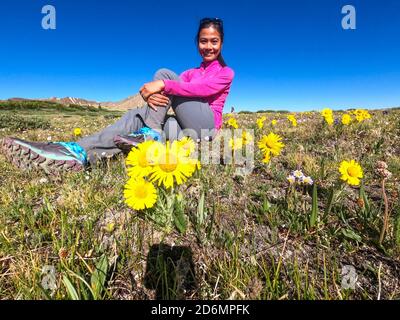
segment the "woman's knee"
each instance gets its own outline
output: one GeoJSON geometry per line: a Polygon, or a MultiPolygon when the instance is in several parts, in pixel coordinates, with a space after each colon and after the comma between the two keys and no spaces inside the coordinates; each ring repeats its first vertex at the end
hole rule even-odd
{"type": "Polygon", "coordinates": [[[153,80],[169,79],[174,80],[172,79],[177,79],[178,77],[176,74],[176,73],[169,69],[165,68],[161,68],[156,71],[153,78],[155,79],[153,80]]]}

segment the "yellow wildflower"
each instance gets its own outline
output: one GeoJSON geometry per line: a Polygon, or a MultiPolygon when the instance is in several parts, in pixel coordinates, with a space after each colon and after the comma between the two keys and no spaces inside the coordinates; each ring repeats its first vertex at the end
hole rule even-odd
{"type": "Polygon", "coordinates": [[[132,148],[128,155],[126,159],[127,170],[128,176],[136,178],[143,177],[147,176],[152,170],[152,166],[161,149],[163,146],[161,143],[150,140],[139,144],[136,148],[132,148]]]}
{"type": "Polygon", "coordinates": [[[198,163],[197,159],[192,159],[187,156],[187,152],[181,148],[176,143],[171,145],[168,143],[161,149],[150,174],[150,181],[157,181],[159,186],[163,184],[165,188],[173,187],[175,180],[178,185],[184,182],[191,176],[198,166],[198,163]]]}
{"type": "Polygon", "coordinates": [[[371,116],[367,110],[361,109],[357,109],[352,113],[354,114],[356,119],[358,122],[362,122],[363,121],[371,118],[371,116]]]}
{"type": "Polygon", "coordinates": [[[73,132],[74,136],[78,137],[76,136],[80,136],[82,135],[82,131],[81,128],[74,128],[73,132]]]}
{"type": "Polygon", "coordinates": [[[264,157],[262,161],[264,163],[269,163],[271,159],[271,153],[272,152],[268,151],[264,153],[264,157]]]}
{"type": "Polygon", "coordinates": [[[260,141],[258,143],[259,148],[264,152],[270,152],[273,156],[277,156],[280,154],[281,150],[284,146],[285,145],[281,142],[282,138],[278,135],[271,132],[268,136],[264,135],[260,141]]]}
{"type": "Polygon", "coordinates": [[[241,138],[231,138],[229,141],[229,145],[232,150],[238,150],[242,149],[243,145],[243,139],[241,138]]]}
{"type": "Polygon", "coordinates": [[[250,143],[252,140],[253,142],[253,137],[249,132],[245,131],[243,131],[242,136],[243,144],[246,145],[250,143]]]}
{"type": "Polygon", "coordinates": [[[351,115],[346,113],[347,114],[343,114],[342,117],[342,124],[344,125],[348,125],[350,124],[352,120],[351,115]]]}
{"type": "Polygon", "coordinates": [[[296,127],[297,125],[297,121],[294,115],[288,115],[287,118],[291,123],[293,127],[296,127]]]}
{"type": "Polygon", "coordinates": [[[360,179],[363,178],[363,172],[361,167],[359,163],[358,164],[355,160],[352,160],[348,161],[342,161],[339,168],[339,172],[342,174],[341,179],[346,182],[350,185],[355,185],[355,186],[360,184],[360,179]]]}
{"type": "Polygon", "coordinates": [[[147,181],[142,178],[130,178],[125,186],[124,193],[125,203],[130,207],[136,210],[142,210],[146,208],[150,208],[153,207],[157,199],[157,195],[156,190],[153,184],[147,181]]]}
{"type": "Polygon", "coordinates": [[[331,116],[332,118],[333,116],[333,111],[331,110],[332,109],[326,108],[322,110],[321,113],[324,118],[327,117],[331,116]]]}
{"type": "Polygon", "coordinates": [[[264,116],[261,117],[256,120],[257,125],[259,129],[262,129],[264,125],[265,120],[266,122],[266,117],[264,116]]]}
{"type": "Polygon", "coordinates": [[[228,126],[233,128],[236,129],[238,128],[237,120],[234,118],[229,118],[227,122],[227,124],[228,126]]]}
{"type": "Polygon", "coordinates": [[[334,122],[333,111],[331,109],[327,108],[326,108],[322,110],[321,113],[325,120],[327,124],[331,126],[334,122]]]}

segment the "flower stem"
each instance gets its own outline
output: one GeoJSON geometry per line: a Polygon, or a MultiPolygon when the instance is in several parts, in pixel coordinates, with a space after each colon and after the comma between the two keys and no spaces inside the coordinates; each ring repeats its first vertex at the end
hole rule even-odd
{"type": "Polygon", "coordinates": [[[388,204],[388,200],[385,189],[385,179],[386,181],[385,177],[382,181],[382,193],[385,207],[384,212],[384,219],[382,228],[379,241],[379,243],[381,246],[384,239],[385,233],[387,229],[388,225],[389,213],[388,204]]]}

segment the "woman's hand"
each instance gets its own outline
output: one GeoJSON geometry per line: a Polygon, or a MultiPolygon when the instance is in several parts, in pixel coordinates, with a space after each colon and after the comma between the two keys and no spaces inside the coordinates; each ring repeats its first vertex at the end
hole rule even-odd
{"type": "Polygon", "coordinates": [[[157,111],[157,107],[167,107],[170,102],[170,99],[165,95],[161,93],[157,93],[150,95],[147,100],[147,105],[156,111],[157,111]]]}
{"type": "Polygon", "coordinates": [[[156,80],[145,84],[140,88],[140,93],[144,100],[147,101],[147,100],[152,94],[159,93],[164,89],[165,85],[164,86],[164,81],[160,80],[156,80]]]}

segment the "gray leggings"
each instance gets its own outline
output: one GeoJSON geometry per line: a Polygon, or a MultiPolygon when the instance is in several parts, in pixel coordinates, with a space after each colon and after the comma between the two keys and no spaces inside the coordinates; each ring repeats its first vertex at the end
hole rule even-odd
{"type": "MultiPolygon", "coordinates": [[[[155,111],[147,105],[143,107],[129,110],[115,123],[92,135],[86,137],[78,141],[79,145],[84,148],[88,156],[89,162],[94,163],[99,159],[112,156],[122,151],[116,147],[113,138],[118,135],[125,135],[136,131],[145,126],[149,127],[158,131],[163,134],[164,138],[172,141],[183,136],[189,136],[196,140],[214,136],[216,132],[213,112],[209,105],[204,99],[175,96],[169,96],[171,102],[169,107],[160,107],[155,111]],[[167,116],[167,111],[171,105],[175,113],[176,117],[167,116]]],[[[153,79],[156,80],[168,79],[173,80],[179,80],[178,75],[167,69],[160,69],[155,74],[153,79]]]]}

